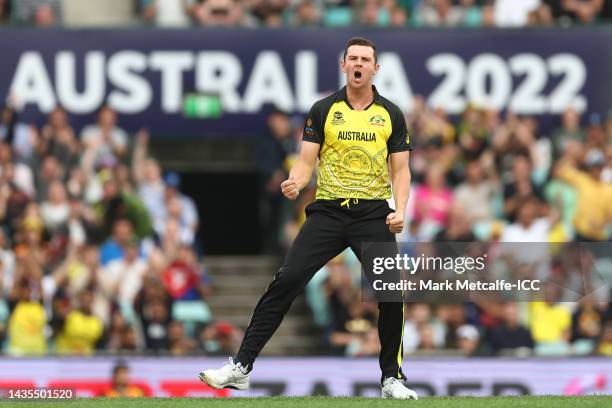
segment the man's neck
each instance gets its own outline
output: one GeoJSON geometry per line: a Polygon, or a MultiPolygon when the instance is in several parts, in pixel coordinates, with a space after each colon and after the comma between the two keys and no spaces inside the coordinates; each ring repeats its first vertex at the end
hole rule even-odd
{"type": "Polygon", "coordinates": [[[352,88],[347,86],[346,90],[348,103],[352,106],[354,110],[363,110],[367,107],[373,102],[374,98],[374,93],[371,85],[358,89],[352,88]]]}

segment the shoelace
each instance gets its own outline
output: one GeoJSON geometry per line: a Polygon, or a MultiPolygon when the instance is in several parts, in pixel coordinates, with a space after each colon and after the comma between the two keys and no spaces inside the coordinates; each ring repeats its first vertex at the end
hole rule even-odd
{"type": "Polygon", "coordinates": [[[240,373],[245,374],[242,369],[244,367],[238,362],[239,363],[235,363],[232,357],[229,357],[228,360],[229,361],[225,364],[231,366],[231,369],[234,370],[238,370],[240,373]]]}
{"type": "Polygon", "coordinates": [[[230,365],[233,369],[239,369],[238,364],[239,366],[239,363],[235,363],[233,359],[233,357],[229,357],[227,362],[226,365],[230,365]]]}

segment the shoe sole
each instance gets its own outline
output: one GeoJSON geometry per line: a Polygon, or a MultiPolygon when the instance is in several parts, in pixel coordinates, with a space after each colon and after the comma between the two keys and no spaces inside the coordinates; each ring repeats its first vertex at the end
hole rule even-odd
{"type": "Polygon", "coordinates": [[[211,380],[206,376],[204,372],[200,372],[199,377],[200,381],[216,389],[225,389],[242,390],[246,390],[250,387],[248,383],[230,383],[223,386],[216,383],[211,380]]]}

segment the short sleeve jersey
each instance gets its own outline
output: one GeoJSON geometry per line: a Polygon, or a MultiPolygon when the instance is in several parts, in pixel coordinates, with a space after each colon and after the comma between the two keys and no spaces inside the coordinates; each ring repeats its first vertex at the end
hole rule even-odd
{"type": "Polygon", "coordinates": [[[379,94],[374,86],[374,102],[361,112],[353,109],[348,101],[345,87],[337,92],[315,103],[308,114],[303,133],[303,140],[320,144],[319,162],[316,199],[330,200],[344,198],[373,199],[387,199],[391,197],[390,177],[387,164],[388,154],[412,150],[405,120],[401,110],[394,104],[379,94]]]}

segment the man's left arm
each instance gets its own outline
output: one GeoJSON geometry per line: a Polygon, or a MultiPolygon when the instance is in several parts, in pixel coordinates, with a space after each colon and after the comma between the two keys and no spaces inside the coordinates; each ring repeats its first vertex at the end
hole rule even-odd
{"type": "Polygon", "coordinates": [[[387,220],[390,231],[397,234],[402,232],[404,225],[404,218],[410,190],[411,175],[409,168],[409,152],[413,150],[405,119],[399,108],[393,106],[389,112],[392,123],[392,132],[387,143],[390,161],[389,165],[393,194],[395,202],[395,212],[388,215],[387,220]]]}
{"type": "Polygon", "coordinates": [[[395,212],[390,214],[387,218],[387,223],[391,232],[396,233],[401,233],[404,226],[404,217],[410,192],[411,176],[409,166],[409,150],[390,154],[390,161],[392,188],[395,204],[395,212]]]}

